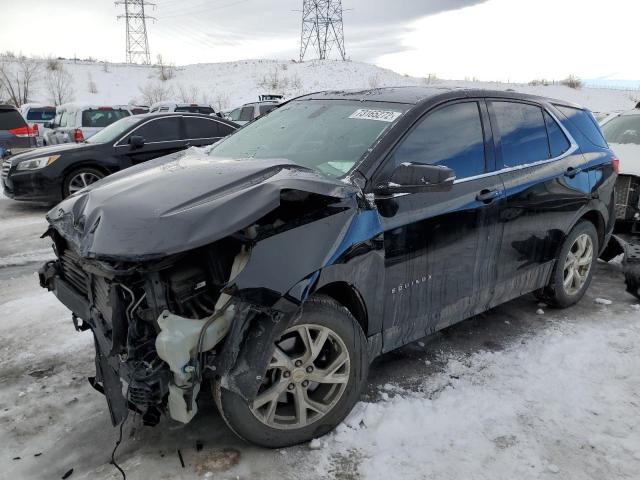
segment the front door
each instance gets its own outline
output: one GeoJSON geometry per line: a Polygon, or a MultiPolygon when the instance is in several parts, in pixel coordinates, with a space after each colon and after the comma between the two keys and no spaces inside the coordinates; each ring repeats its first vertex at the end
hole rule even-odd
{"type": "Polygon", "coordinates": [[[128,134],[123,140],[119,141],[115,148],[121,162],[121,168],[126,168],[156,158],[182,150],[187,147],[182,130],[182,117],[178,115],[174,115],[150,120],[128,134]],[[144,146],[136,148],[129,144],[129,141],[132,136],[141,136],[144,140],[144,146]]]}
{"type": "Polygon", "coordinates": [[[502,229],[498,214],[504,199],[504,187],[499,176],[493,174],[494,158],[490,126],[485,103],[481,100],[466,100],[440,106],[423,117],[401,141],[382,168],[379,181],[387,180],[396,166],[406,162],[444,165],[454,170],[457,179],[449,191],[402,194],[377,198],[376,202],[384,229],[385,266],[384,351],[388,351],[486,309],[491,300],[496,279],[496,259],[499,251],[502,229]]]}

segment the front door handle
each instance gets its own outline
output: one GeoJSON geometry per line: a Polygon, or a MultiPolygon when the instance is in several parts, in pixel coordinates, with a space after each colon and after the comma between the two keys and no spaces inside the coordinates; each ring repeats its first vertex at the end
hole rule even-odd
{"type": "Polygon", "coordinates": [[[475,199],[486,204],[490,203],[501,195],[502,191],[497,189],[490,190],[488,189],[482,189],[478,194],[475,199]]]}
{"type": "Polygon", "coordinates": [[[574,177],[581,172],[582,172],[582,168],[580,167],[569,167],[565,172],[565,176],[572,178],[574,177]]]}

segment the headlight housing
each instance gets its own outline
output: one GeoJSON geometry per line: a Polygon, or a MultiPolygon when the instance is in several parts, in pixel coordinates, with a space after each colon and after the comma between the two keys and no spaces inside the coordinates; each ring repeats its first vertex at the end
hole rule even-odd
{"type": "Polygon", "coordinates": [[[51,164],[58,159],[61,155],[51,155],[53,156],[41,157],[20,161],[17,165],[16,169],[20,171],[29,170],[35,170],[43,168],[51,164]]]}

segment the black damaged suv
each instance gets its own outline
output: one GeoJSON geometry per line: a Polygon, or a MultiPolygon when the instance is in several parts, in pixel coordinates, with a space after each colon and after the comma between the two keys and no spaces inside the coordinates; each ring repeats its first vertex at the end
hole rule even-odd
{"type": "Polygon", "coordinates": [[[220,413],[234,432],[247,440],[269,447],[291,445],[325,434],[341,422],[358,399],[372,358],[531,291],[553,306],[566,307],[578,301],[590,284],[597,256],[606,244],[613,225],[612,207],[617,164],[590,112],[571,103],[506,92],[453,90],[412,87],[312,94],[289,102],[218,143],[209,154],[182,153],[154,160],[108,177],[60,203],[47,215],[57,259],[40,270],[40,282],[70,308],[77,330],[91,330],[95,338],[97,374],[93,384],[106,395],[114,425],[124,420],[128,408],[140,411],[147,423],[157,423],[161,411],[186,424],[197,414],[197,396],[205,378],[210,380],[220,413]]]}

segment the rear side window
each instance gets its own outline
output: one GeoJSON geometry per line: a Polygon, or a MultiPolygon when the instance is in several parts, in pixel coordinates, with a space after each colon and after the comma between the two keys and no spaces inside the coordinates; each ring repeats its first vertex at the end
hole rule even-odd
{"type": "Polygon", "coordinates": [[[186,139],[214,138],[222,136],[219,132],[219,122],[201,118],[184,118],[186,134],[186,139]]]}
{"type": "Polygon", "coordinates": [[[27,121],[38,121],[47,122],[53,120],[56,114],[55,108],[30,108],[27,114],[27,121]]]}
{"type": "Polygon", "coordinates": [[[549,146],[551,154],[551,159],[559,156],[566,152],[570,147],[570,143],[562,130],[555,120],[544,110],[544,116],[549,142],[549,146]]]}
{"type": "Polygon", "coordinates": [[[252,104],[251,106],[247,106],[242,108],[240,114],[239,121],[249,121],[253,120],[254,112],[254,108],[252,104]]]}
{"type": "Polygon", "coordinates": [[[590,142],[599,147],[607,148],[608,146],[598,125],[597,122],[590,111],[559,105],[555,105],[575,126],[590,142]]]}
{"type": "Polygon", "coordinates": [[[549,144],[542,109],[537,106],[521,103],[497,101],[491,102],[495,115],[501,142],[502,158],[504,167],[513,167],[532,163],[550,158],[549,144]]]}
{"type": "Polygon", "coordinates": [[[479,175],[485,172],[484,137],[479,108],[477,102],[464,102],[443,107],[429,114],[402,142],[393,155],[395,166],[406,162],[439,165],[443,165],[453,169],[458,179],[479,175]]]}
{"type": "Polygon", "coordinates": [[[127,110],[117,109],[98,109],[94,110],[86,110],[82,112],[82,127],[90,127],[103,128],[124,117],[130,116],[130,114],[127,110]]]}
{"type": "Polygon", "coordinates": [[[180,134],[180,117],[176,117],[156,119],[145,124],[133,132],[132,135],[141,136],[144,138],[147,143],[155,142],[180,140],[182,138],[180,134]]]}
{"type": "Polygon", "coordinates": [[[0,130],[8,130],[23,127],[26,125],[25,121],[20,113],[16,110],[11,109],[9,110],[0,109],[0,130]]]}

